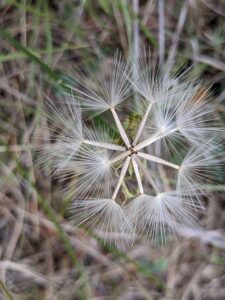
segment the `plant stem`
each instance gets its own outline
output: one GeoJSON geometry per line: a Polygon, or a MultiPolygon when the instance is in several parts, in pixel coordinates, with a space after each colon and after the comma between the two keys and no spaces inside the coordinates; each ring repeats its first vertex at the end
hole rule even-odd
{"type": "Polygon", "coordinates": [[[158,2],[158,6],[159,24],[159,59],[160,67],[163,67],[164,62],[165,50],[165,24],[164,7],[164,0],[159,0],[158,2]]]}
{"type": "MultiPolygon", "coordinates": [[[[133,58],[133,71],[132,78],[133,76],[133,81],[136,82],[138,78],[138,63],[140,47],[140,35],[138,18],[139,12],[139,0],[134,0],[132,1],[133,11],[134,17],[132,18],[133,20],[133,45],[131,53],[131,57],[133,58]]],[[[136,106],[138,105],[138,100],[137,93],[134,93],[134,98],[136,106]]]]}
{"type": "Polygon", "coordinates": [[[30,145],[9,145],[7,146],[0,146],[0,150],[1,154],[3,152],[17,152],[26,151],[30,149],[30,145]]]}

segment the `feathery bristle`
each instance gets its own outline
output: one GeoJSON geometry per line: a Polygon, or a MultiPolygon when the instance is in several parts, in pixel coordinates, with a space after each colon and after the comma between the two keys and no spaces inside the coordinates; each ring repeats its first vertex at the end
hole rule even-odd
{"type": "Polygon", "coordinates": [[[130,92],[130,84],[127,77],[131,71],[131,69],[129,65],[125,63],[121,55],[118,51],[112,58],[108,59],[107,66],[102,63],[103,59],[99,58],[98,64],[97,75],[92,68],[76,69],[77,72],[76,77],[76,83],[71,88],[79,98],[82,105],[84,111],[94,112],[96,114],[100,114],[109,109],[116,106],[126,100],[130,92]]]}
{"type": "Polygon", "coordinates": [[[114,234],[116,238],[114,239],[113,243],[122,247],[126,248],[126,245],[132,243],[134,235],[130,222],[120,205],[111,199],[90,199],[86,200],[75,200],[70,210],[72,216],[71,221],[76,225],[82,225],[87,226],[88,229],[97,232],[104,242],[110,242],[110,235],[114,234]]]}
{"type": "Polygon", "coordinates": [[[80,198],[84,198],[90,195],[97,197],[103,196],[108,198],[111,194],[112,190],[112,186],[115,181],[115,173],[111,165],[110,160],[114,152],[106,149],[88,145],[82,145],[79,151],[72,161],[67,165],[66,172],[66,179],[70,178],[74,184],[70,185],[68,191],[71,196],[80,198]]]}
{"type": "Polygon", "coordinates": [[[137,197],[128,204],[127,211],[129,216],[134,227],[138,233],[154,240],[158,238],[164,242],[166,238],[166,233],[175,234],[177,224],[188,226],[197,226],[197,218],[194,212],[190,208],[190,203],[186,195],[186,200],[181,194],[176,191],[171,191],[162,193],[161,193],[154,197],[146,194],[143,194],[137,197]]]}

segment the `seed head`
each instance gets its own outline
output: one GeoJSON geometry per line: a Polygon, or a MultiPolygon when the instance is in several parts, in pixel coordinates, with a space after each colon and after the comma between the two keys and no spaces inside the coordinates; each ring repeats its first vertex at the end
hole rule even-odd
{"type": "Polygon", "coordinates": [[[76,76],[76,83],[65,93],[63,98],[48,105],[49,124],[54,142],[44,146],[41,158],[42,164],[51,161],[53,169],[59,177],[69,180],[68,190],[73,202],[70,210],[72,222],[76,225],[84,225],[97,234],[105,241],[109,241],[124,249],[142,236],[156,240],[160,238],[164,241],[168,235],[176,232],[177,224],[185,226],[196,226],[199,212],[204,206],[201,196],[208,191],[206,185],[218,176],[223,158],[222,140],[225,132],[221,127],[216,108],[209,96],[209,91],[200,83],[183,75],[169,77],[156,68],[156,63],[151,64],[148,57],[140,57],[138,68],[131,62],[125,62],[117,52],[114,58],[107,60],[107,66],[100,58],[97,71],[86,69],[84,74],[81,69],[76,76]],[[140,121],[133,124],[129,121],[135,113],[140,121]],[[129,127],[136,128],[134,136],[128,136],[129,127]],[[139,103],[133,101],[132,92],[136,94],[139,103]]]}

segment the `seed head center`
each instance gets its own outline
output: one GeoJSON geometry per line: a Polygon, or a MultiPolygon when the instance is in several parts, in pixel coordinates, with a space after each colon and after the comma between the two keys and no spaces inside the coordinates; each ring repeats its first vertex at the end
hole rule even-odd
{"type": "Polygon", "coordinates": [[[138,152],[133,149],[133,146],[132,146],[129,148],[128,149],[130,152],[129,156],[131,156],[138,153],[138,152]]]}

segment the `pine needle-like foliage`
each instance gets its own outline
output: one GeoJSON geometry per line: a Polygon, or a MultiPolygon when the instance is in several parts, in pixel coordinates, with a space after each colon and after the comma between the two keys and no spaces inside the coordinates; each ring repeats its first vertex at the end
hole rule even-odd
{"type": "Polygon", "coordinates": [[[135,69],[132,60],[128,63],[123,60],[121,55],[117,53],[105,67],[100,58],[97,70],[82,69],[77,73],[75,83],[62,99],[48,105],[48,114],[52,137],[52,143],[44,146],[39,159],[43,165],[51,161],[54,172],[68,183],[68,190],[73,202],[70,212],[72,222],[76,225],[82,225],[95,232],[99,237],[124,249],[142,236],[157,241],[165,241],[167,236],[176,233],[177,226],[197,226],[198,213],[205,208],[202,196],[208,194],[207,184],[221,177],[220,168],[223,161],[223,145],[224,131],[220,126],[218,114],[207,89],[202,84],[192,79],[187,79],[187,75],[170,76],[157,69],[156,63],[152,63],[147,56],[141,57],[135,69]],[[139,101],[134,102],[132,92],[139,101]]]}

